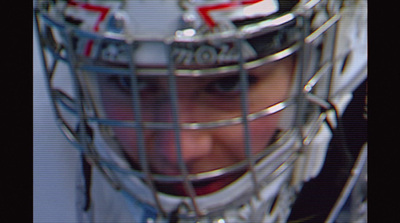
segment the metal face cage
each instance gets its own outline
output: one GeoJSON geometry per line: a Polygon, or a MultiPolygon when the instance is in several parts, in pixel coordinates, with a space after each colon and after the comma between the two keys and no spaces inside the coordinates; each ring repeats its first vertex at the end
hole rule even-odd
{"type": "MultiPolygon", "coordinates": [[[[280,181],[282,186],[293,193],[301,188],[302,183],[312,177],[294,168],[300,161],[304,162],[307,149],[324,124],[334,128],[327,118],[328,112],[335,109],[329,101],[329,87],[335,61],[340,58],[334,58],[335,28],[340,18],[340,2],[309,1],[300,3],[289,12],[245,25],[236,30],[197,36],[187,34],[189,29],[180,30],[173,36],[160,39],[131,38],[119,33],[108,33],[104,35],[94,32],[88,32],[61,20],[52,18],[44,6],[39,5],[35,11],[36,26],[39,37],[47,83],[56,117],[61,129],[68,140],[84,153],[88,161],[99,168],[114,187],[127,192],[144,205],[156,208],[158,217],[171,218],[173,212],[164,206],[164,195],[157,191],[156,183],[181,183],[188,196],[176,198],[179,202],[174,213],[181,219],[192,220],[228,218],[224,213],[260,199],[264,188],[276,181],[280,181]],[[178,108],[177,79],[181,77],[200,78],[227,74],[237,72],[240,79],[240,116],[204,122],[181,122],[178,108]],[[243,129],[245,159],[237,164],[208,172],[193,174],[189,173],[182,154],[180,134],[185,130],[197,130],[221,128],[240,124],[243,129]],[[297,63],[290,95],[284,100],[275,103],[257,111],[250,111],[248,106],[249,70],[290,56],[296,56],[297,63]],[[132,106],[134,110],[132,120],[121,120],[109,119],[98,106],[100,100],[92,93],[99,90],[94,83],[93,75],[98,76],[108,74],[128,78],[132,106]],[[150,166],[143,133],[147,129],[171,130],[175,141],[177,158],[180,174],[172,176],[153,173],[150,166]],[[247,172],[240,178],[250,180],[249,190],[238,194],[236,201],[229,201],[222,206],[204,206],[193,186],[195,182],[214,179],[241,170],[247,172]],[[165,78],[168,86],[168,99],[171,106],[171,122],[150,122],[145,120],[142,113],[142,104],[139,79],[144,76],[157,76],[165,78]],[[252,153],[251,136],[248,124],[255,120],[288,110],[292,121],[263,152],[256,154],[252,153]],[[94,142],[103,136],[107,137],[108,131],[114,127],[131,128],[135,130],[139,161],[137,169],[133,168],[118,148],[106,151],[94,142]],[[229,43],[236,52],[234,62],[228,60],[217,65],[207,64],[192,66],[185,64],[189,59],[176,52],[180,48],[199,50],[201,46],[211,46],[215,42],[229,43]],[[142,44],[153,44],[161,46],[167,59],[165,64],[153,66],[144,65],[136,62],[135,53],[142,44]],[[57,86],[56,73],[59,62],[65,62],[70,67],[73,90],[68,93],[57,86]],[[260,36],[271,38],[279,43],[251,57],[247,44],[256,44],[260,36]],[[139,187],[146,187],[152,198],[133,192],[127,182],[127,177],[139,187]],[[119,59],[115,60],[103,50],[109,46],[117,46],[119,59]],[[327,16],[317,28],[313,28],[318,12],[327,16]],[[90,44],[91,52],[86,51],[90,44]]],[[[197,60],[212,60],[214,49],[209,50],[199,56],[197,60]]],[[[266,216],[259,216],[252,220],[259,221],[266,216]]]]}

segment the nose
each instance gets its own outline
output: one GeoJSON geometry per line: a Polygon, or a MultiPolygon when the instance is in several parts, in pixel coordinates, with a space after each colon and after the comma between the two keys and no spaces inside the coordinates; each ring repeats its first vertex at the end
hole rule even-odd
{"type": "MultiPolygon", "coordinates": [[[[178,168],[179,164],[179,156],[181,156],[188,167],[193,161],[208,158],[212,151],[212,136],[211,131],[205,130],[196,130],[180,129],[177,131],[173,128],[168,130],[162,130],[155,132],[155,138],[152,139],[156,141],[154,145],[156,150],[159,152],[168,163],[178,168]],[[179,150],[181,154],[178,156],[179,150]]],[[[179,98],[176,110],[178,115],[179,123],[186,123],[195,122],[201,119],[201,117],[197,117],[199,114],[195,100],[191,100],[184,96],[179,98]]],[[[172,115],[173,109],[172,105],[166,102],[163,106],[159,106],[159,114],[158,121],[172,123],[173,121],[172,115]]]]}
{"type": "Polygon", "coordinates": [[[200,130],[185,130],[181,132],[180,137],[180,146],[182,154],[183,160],[190,165],[190,161],[191,162],[209,157],[211,155],[212,147],[212,142],[210,134],[207,132],[200,132],[200,130]]]}
{"type": "Polygon", "coordinates": [[[212,141],[210,136],[206,133],[195,130],[187,130],[181,131],[178,138],[179,142],[176,139],[176,134],[172,129],[167,131],[161,131],[157,133],[155,139],[156,143],[152,144],[152,151],[156,151],[150,155],[155,165],[159,167],[162,166],[161,172],[167,174],[175,175],[180,173],[180,156],[187,168],[189,173],[198,173],[200,170],[193,169],[195,163],[209,159],[212,149],[212,141]]]}
{"type": "Polygon", "coordinates": [[[212,139],[211,135],[208,131],[200,130],[180,130],[178,133],[174,130],[161,130],[156,132],[155,137],[152,139],[156,141],[152,145],[154,146],[153,151],[158,151],[152,155],[152,157],[161,155],[162,156],[155,159],[162,162],[166,162],[164,167],[175,172],[179,170],[179,161],[181,156],[183,161],[189,169],[194,163],[194,162],[206,159],[209,159],[212,151],[212,139]]]}

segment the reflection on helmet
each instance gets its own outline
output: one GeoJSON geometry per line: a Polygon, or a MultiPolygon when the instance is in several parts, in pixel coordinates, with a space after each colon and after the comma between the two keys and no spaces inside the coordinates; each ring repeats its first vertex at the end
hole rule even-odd
{"type": "Polygon", "coordinates": [[[53,103],[62,130],[71,142],[84,152],[87,159],[101,169],[111,184],[145,207],[153,209],[158,219],[179,219],[183,222],[231,222],[285,222],[290,212],[290,207],[303,183],[316,176],[322,167],[331,132],[340,113],[331,102],[342,97],[330,82],[337,76],[345,77],[345,70],[336,69],[348,54],[335,54],[336,32],[341,15],[342,1],[248,0],[235,1],[215,0],[146,1],[100,0],[79,1],[75,0],[55,1],[37,0],[36,5],[36,22],[53,103]],[[70,68],[74,91],[65,90],[61,83],[67,77],[55,75],[58,62],[66,62],[70,68]]]}

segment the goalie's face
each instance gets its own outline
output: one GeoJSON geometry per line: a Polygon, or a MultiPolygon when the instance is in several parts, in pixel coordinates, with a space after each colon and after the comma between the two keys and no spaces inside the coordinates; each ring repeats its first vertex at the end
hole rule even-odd
{"type": "MultiPolygon", "coordinates": [[[[242,116],[240,74],[234,73],[229,75],[200,77],[176,77],[176,84],[178,103],[177,111],[180,123],[202,123],[230,119],[242,116]]],[[[180,145],[183,159],[188,168],[189,174],[195,174],[223,168],[238,163],[246,158],[243,124],[237,124],[218,128],[196,129],[180,129],[180,145]]],[[[288,95],[295,63],[292,56],[279,61],[261,66],[248,71],[248,86],[247,97],[248,113],[253,113],[285,100],[288,95]]],[[[173,110],[169,94],[168,77],[152,76],[139,76],[137,80],[140,95],[141,115],[144,122],[173,123],[173,110]]],[[[174,129],[144,129],[143,136],[148,158],[152,172],[167,175],[180,175],[179,163],[175,133],[174,129]]],[[[135,120],[131,88],[130,77],[111,75],[99,75],[99,84],[104,112],[107,118],[120,121],[135,120]]],[[[249,122],[249,126],[251,149],[254,154],[263,150],[272,140],[274,135],[278,130],[278,124],[280,116],[280,112],[249,122]]],[[[114,138],[130,160],[132,164],[138,168],[140,164],[136,130],[128,127],[112,127],[114,138]]],[[[196,188],[198,194],[210,193],[230,183],[235,177],[216,182],[203,189],[196,188]]],[[[169,191],[168,193],[179,194],[184,192],[169,191]]]]}

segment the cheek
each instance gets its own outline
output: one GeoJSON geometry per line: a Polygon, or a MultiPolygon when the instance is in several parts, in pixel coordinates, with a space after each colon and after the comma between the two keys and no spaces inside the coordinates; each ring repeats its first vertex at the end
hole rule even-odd
{"type": "Polygon", "coordinates": [[[134,119],[134,115],[131,108],[120,103],[108,103],[104,110],[105,110],[106,116],[107,119],[123,121],[133,121],[134,119]]]}
{"type": "Polygon", "coordinates": [[[101,93],[102,99],[102,107],[104,110],[107,119],[118,120],[133,120],[133,116],[132,107],[130,101],[128,97],[114,90],[109,86],[106,85],[106,86],[101,89],[103,89],[101,93]]]}
{"type": "MultiPolygon", "coordinates": [[[[115,96],[113,97],[110,96],[112,92],[107,92],[105,91],[103,95],[103,107],[105,114],[105,118],[110,120],[127,121],[134,121],[134,114],[131,105],[126,98],[120,96],[118,97],[115,96]]],[[[125,152],[133,159],[137,156],[137,150],[134,148],[137,148],[136,131],[134,128],[124,127],[117,127],[112,127],[113,135],[116,137],[114,138],[117,142],[118,146],[122,147],[125,152]]]]}
{"type": "Polygon", "coordinates": [[[250,127],[251,143],[253,151],[253,153],[258,153],[265,149],[266,147],[270,142],[275,133],[278,129],[279,122],[279,118],[280,114],[278,113],[273,115],[259,119],[250,123],[250,127]]]}
{"type": "Polygon", "coordinates": [[[137,157],[137,152],[138,154],[137,147],[136,132],[134,129],[130,128],[124,128],[116,127],[114,128],[113,129],[115,135],[116,135],[118,143],[129,157],[133,158],[137,157]]]}
{"type": "MultiPolygon", "coordinates": [[[[237,126],[226,127],[219,130],[214,135],[214,140],[215,146],[221,150],[224,150],[224,153],[228,155],[233,157],[238,160],[242,160],[246,157],[245,154],[245,142],[242,124],[237,126]]],[[[274,134],[278,128],[279,118],[279,113],[266,117],[258,119],[249,123],[250,134],[252,150],[253,154],[259,153],[266,148],[272,138],[274,134]]]]}

